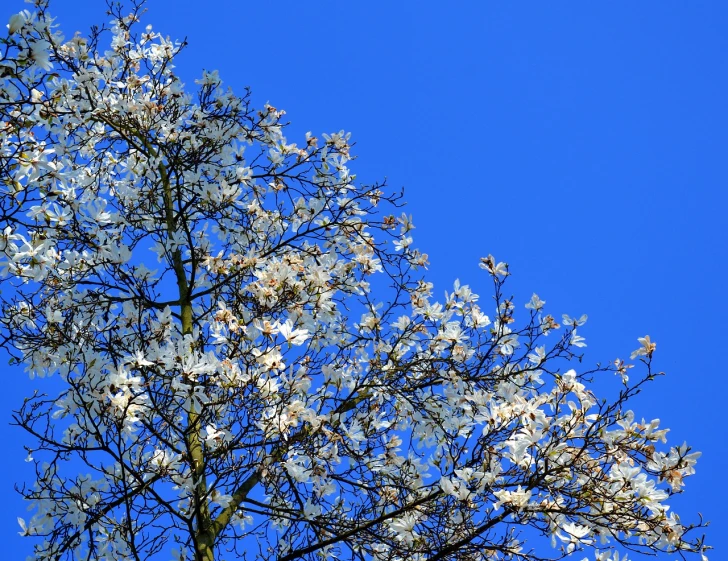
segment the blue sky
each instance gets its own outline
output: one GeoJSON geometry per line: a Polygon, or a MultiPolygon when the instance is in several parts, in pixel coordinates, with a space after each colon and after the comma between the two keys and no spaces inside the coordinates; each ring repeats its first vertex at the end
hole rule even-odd
{"type": "MultiPolygon", "coordinates": [[[[288,112],[291,140],[302,139],[305,132],[351,131],[357,143],[354,171],[366,183],[386,178],[391,189],[405,188],[408,210],[414,216],[416,245],[431,256],[430,277],[440,295],[458,278],[488,298],[490,282],[476,264],[488,253],[511,264],[511,289],[522,306],[535,290],[553,314],[590,315],[583,332],[589,342],[586,364],[627,356],[646,332],[658,343],[655,366],[667,373],[634,402],[637,417],[661,418],[674,445],[685,441],[704,453],[695,476],[688,481],[686,493],[672,502],[685,521],[700,512],[713,523],[708,533],[715,560],[728,553],[725,471],[724,393],[721,361],[725,330],[721,305],[728,268],[728,165],[725,154],[728,147],[728,4],[720,1],[560,2],[383,2],[283,1],[209,2],[149,0],[145,21],[172,38],[188,38],[190,45],[178,61],[178,71],[190,86],[203,69],[219,69],[224,80],[238,92],[250,85],[257,106],[267,101],[288,112]]],[[[15,517],[24,513],[11,484],[31,475],[20,446],[23,434],[7,426],[10,411],[32,387],[20,371],[7,369],[9,390],[1,395],[1,434],[15,444],[2,463],[3,535],[7,558],[23,558],[30,546],[17,537],[15,517]]],[[[52,9],[67,36],[106,20],[101,0],[53,0],[52,9]]],[[[27,7],[21,1],[3,1],[2,18],[27,7]]]]}

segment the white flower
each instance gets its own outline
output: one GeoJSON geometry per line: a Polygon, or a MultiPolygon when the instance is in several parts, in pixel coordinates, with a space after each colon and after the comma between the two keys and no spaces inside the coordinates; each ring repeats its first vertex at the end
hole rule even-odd
{"type": "Polygon", "coordinates": [[[305,329],[293,329],[293,324],[290,319],[284,323],[279,325],[278,330],[281,335],[285,338],[289,345],[302,345],[309,337],[309,332],[305,329]]]}
{"type": "Polygon", "coordinates": [[[156,449],[152,454],[150,460],[150,465],[154,471],[163,471],[176,469],[179,467],[180,455],[174,453],[168,450],[156,449]]]}
{"type": "Polygon", "coordinates": [[[358,451],[360,447],[360,443],[366,440],[366,436],[364,432],[360,422],[356,419],[351,421],[349,428],[345,427],[344,429],[346,436],[354,445],[354,449],[358,451]]]}
{"type": "Polygon", "coordinates": [[[409,236],[403,236],[401,239],[393,241],[396,251],[404,250],[410,246],[413,242],[413,238],[409,236]]]}
{"type": "Polygon", "coordinates": [[[271,378],[260,378],[256,381],[256,385],[260,392],[262,398],[270,397],[278,393],[279,385],[277,381],[271,378]]]}
{"type": "Polygon", "coordinates": [[[274,371],[283,370],[285,366],[282,355],[277,348],[271,348],[264,352],[253,348],[252,353],[256,358],[257,362],[266,370],[274,371]]]}
{"type": "Polygon", "coordinates": [[[141,350],[137,350],[133,360],[133,364],[140,366],[154,366],[154,363],[146,359],[143,352],[141,350]]]}
{"type": "Polygon", "coordinates": [[[569,522],[565,524],[562,528],[567,535],[565,536],[560,533],[556,534],[560,540],[570,543],[567,547],[567,552],[572,553],[579,543],[588,545],[594,542],[590,539],[583,539],[591,532],[588,527],[569,522]]]}
{"type": "Polygon", "coordinates": [[[506,334],[501,340],[500,353],[505,356],[513,354],[515,348],[519,347],[518,336],[517,334],[506,334]]]}
{"type": "Polygon", "coordinates": [[[481,258],[479,267],[486,270],[495,277],[499,276],[504,277],[509,275],[507,263],[501,262],[496,263],[492,255],[487,256],[489,257],[481,258]]]}
{"type": "Polygon", "coordinates": [[[400,331],[405,331],[407,327],[411,322],[410,318],[404,315],[399,317],[397,321],[393,324],[394,327],[400,331]]]}
{"type": "Polygon", "coordinates": [[[457,480],[454,482],[448,478],[442,478],[440,481],[440,486],[443,492],[454,497],[459,500],[462,501],[466,500],[471,493],[463,481],[457,480]]]}
{"type": "Polygon", "coordinates": [[[226,431],[218,429],[214,424],[205,427],[205,441],[208,446],[212,449],[216,448],[220,442],[224,441],[226,437],[226,431]]]}
{"type": "Polygon", "coordinates": [[[321,515],[322,509],[320,505],[314,504],[308,499],[304,505],[303,514],[305,519],[312,520],[317,517],[321,515]]]}
{"type": "Polygon", "coordinates": [[[566,314],[563,314],[562,317],[563,325],[576,327],[581,326],[585,324],[588,318],[588,317],[585,313],[577,319],[576,318],[572,318],[566,314]]]}
{"type": "Polygon", "coordinates": [[[527,506],[532,493],[531,490],[523,490],[520,484],[515,491],[510,491],[503,489],[493,493],[498,500],[494,505],[494,509],[498,509],[502,505],[508,505],[517,510],[522,509],[527,506]]]}
{"type": "Polygon", "coordinates": [[[311,471],[297,462],[293,459],[288,459],[284,464],[284,466],[290,476],[298,482],[305,483],[309,481],[311,473],[311,471]]]}
{"type": "Polygon", "coordinates": [[[645,335],[647,336],[638,339],[642,346],[631,353],[631,359],[634,359],[639,356],[645,356],[650,357],[656,348],[656,343],[652,342],[649,335],[645,335]]]}
{"type": "Polygon", "coordinates": [[[11,35],[15,33],[21,29],[28,19],[28,15],[27,11],[24,11],[11,16],[8,24],[9,34],[11,35]]]}
{"type": "Polygon", "coordinates": [[[542,363],[546,358],[546,350],[545,346],[541,346],[535,348],[533,353],[528,354],[528,359],[530,363],[537,365],[542,363]]]}
{"type": "Polygon", "coordinates": [[[195,80],[196,84],[204,86],[213,86],[219,84],[221,81],[218,70],[211,71],[203,71],[203,78],[195,80]]]}
{"type": "Polygon", "coordinates": [[[232,503],[233,499],[232,495],[221,493],[215,488],[211,493],[210,497],[212,502],[219,504],[222,508],[226,508],[232,503]]]}
{"type": "Polygon", "coordinates": [[[48,324],[55,324],[63,322],[63,316],[60,310],[53,310],[50,306],[46,306],[46,320],[48,324]]]}
{"type": "Polygon", "coordinates": [[[403,234],[415,228],[412,219],[412,215],[407,215],[406,213],[402,213],[400,217],[397,219],[401,226],[401,231],[403,234]]]}
{"type": "Polygon", "coordinates": [[[533,293],[531,300],[524,306],[528,309],[532,309],[537,311],[542,309],[546,302],[540,299],[536,293],[533,293]]]}
{"type": "Polygon", "coordinates": [[[579,347],[586,347],[585,338],[581,336],[577,335],[577,332],[575,328],[571,335],[571,338],[570,343],[572,346],[579,347]]]}
{"type": "Polygon", "coordinates": [[[414,528],[419,519],[418,515],[412,512],[407,512],[401,517],[389,522],[389,525],[392,530],[397,533],[397,540],[405,542],[408,546],[412,546],[416,537],[418,537],[418,533],[414,532],[414,528]]]}
{"type": "Polygon", "coordinates": [[[31,47],[31,56],[36,66],[44,70],[49,70],[53,67],[49,59],[49,51],[51,47],[50,43],[44,40],[36,40],[31,47]]]}

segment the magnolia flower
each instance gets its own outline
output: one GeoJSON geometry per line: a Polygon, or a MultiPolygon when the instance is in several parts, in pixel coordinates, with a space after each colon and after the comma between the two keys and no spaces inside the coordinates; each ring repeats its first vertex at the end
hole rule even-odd
{"type": "Polygon", "coordinates": [[[278,330],[281,335],[285,338],[289,345],[302,345],[309,337],[309,332],[305,329],[293,329],[293,323],[288,319],[285,323],[279,325],[278,330]]]}
{"type": "Polygon", "coordinates": [[[358,451],[360,447],[360,443],[366,440],[366,435],[360,423],[357,419],[353,419],[348,427],[343,427],[347,438],[351,441],[353,445],[353,449],[358,451]]]}
{"type": "Polygon", "coordinates": [[[203,75],[202,79],[195,80],[195,83],[204,86],[214,86],[220,83],[221,81],[218,70],[214,70],[212,71],[203,71],[203,75]]]}
{"type": "Polygon", "coordinates": [[[258,349],[253,349],[252,353],[258,364],[262,365],[265,370],[270,370],[274,371],[283,370],[285,367],[282,356],[277,347],[274,347],[262,352],[258,349]]]}
{"type": "Polygon", "coordinates": [[[505,489],[502,489],[493,493],[498,500],[494,505],[494,509],[498,509],[503,505],[507,505],[517,510],[520,510],[527,506],[532,493],[531,490],[523,490],[520,484],[515,491],[509,491],[505,489]]]}
{"type": "Polygon", "coordinates": [[[48,324],[63,323],[63,316],[60,310],[54,309],[47,305],[46,310],[46,320],[48,324]]]}
{"type": "Polygon", "coordinates": [[[232,496],[228,494],[220,493],[217,489],[213,489],[210,496],[211,501],[218,504],[223,508],[227,508],[234,500],[232,496]]]}
{"type": "Polygon", "coordinates": [[[629,380],[629,377],[627,373],[628,369],[635,367],[631,364],[626,364],[622,359],[616,359],[613,363],[615,366],[615,374],[621,375],[622,383],[626,384],[629,380]]]}
{"type": "Polygon", "coordinates": [[[585,313],[577,319],[575,318],[571,318],[568,314],[563,314],[562,317],[563,325],[577,327],[585,324],[588,318],[588,317],[585,313]]]}
{"type": "Polygon", "coordinates": [[[638,339],[642,346],[631,353],[631,359],[634,359],[639,356],[644,356],[651,357],[653,353],[656,348],[656,343],[652,342],[649,335],[645,335],[647,336],[638,339]]]}
{"type": "Polygon", "coordinates": [[[440,486],[443,492],[454,497],[460,501],[464,501],[469,497],[470,491],[464,483],[459,480],[453,481],[448,478],[442,478],[440,481],[440,486]]]}
{"type": "Polygon", "coordinates": [[[572,346],[579,347],[586,347],[585,338],[581,336],[577,335],[577,333],[576,329],[574,329],[571,335],[570,343],[572,346]]]}
{"type": "Polygon", "coordinates": [[[260,378],[256,381],[256,385],[258,388],[262,397],[269,397],[278,393],[279,389],[279,385],[277,381],[271,378],[260,378]]]}
{"type": "Polygon", "coordinates": [[[501,340],[501,344],[499,350],[501,354],[505,356],[512,355],[515,349],[520,346],[517,334],[509,334],[504,336],[501,340]]]}
{"type": "Polygon", "coordinates": [[[396,322],[393,325],[396,329],[400,331],[404,331],[411,322],[410,318],[407,316],[400,316],[396,322]]]}
{"type": "Polygon", "coordinates": [[[397,540],[405,542],[409,546],[413,546],[414,540],[419,535],[413,530],[420,517],[415,513],[411,512],[407,512],[400,517],[389,522],[389,526],[397,535],[397,540]]]}
{"type": "Polygon", "coordinates": [[[53,66],[49,60],[51,44],[44,40],[36,40],[31,46],[31,56],[36,66],[44,70],[50,70],[53,66]]]}
{"type": "Polygon", "coordinates": [[[509,275],[507,262],[500,262],[496,263],[492,255],[487,256],[489,257],[481,258],[479,267],[486,270],[495,277],[505,277],[509,275]]]}
{"type": "Polygon", "coordinates": [[[400,251],[404,250],[410,246],[413,242],[413,238],[410,236],[404,236],[400,239],[393,241],[396,251],[400,251]]]}
{"type": "Polygon", "coordinates": [[[146,359],[144,354],[141,350],[137,350],[133,358],[130,362],[140,367],[147,366],[154,366],[154,363],[146,359]]]}
{"type": "Polygon", "coordinates": [[[322,511],[322,507],[317,504],[313,504],[309,498],[304,505],[303,512],[304,519],[311,520],[321,515],[322,511]]]}
{"type": "Polygon", "coordinates": [[[15,33],[21,29],[28,19],[28,15],[27,11],[15,14],[11,16],[8,24],[9,34],[11,35],[15,33]]]}
{"type": "Polygon", "coordinates": [[[214,449],[221,442],[226,438],[226,432],[217,428],[214,424],[205,427],[205,440],[206,444],[214,449]]]}
{"type": "Polygon", "coordinates": [[[559,539],[565,542],[568,542],[567,551],[569,553],[573,552],[577,545],[580,543],[588,545],[594,542],[590,539],[584,539],[590,532],[589,527],[569,522],[563,525],[562,529],[566,534],[566,536],[557,532],[556,535],[559,539]]]}
{"type": "Polygon", "coordinates": [[[292,458],[287,460],[284,464],[285,469],[292,478],[301,483],[305,483],[309,481],[311,475],[311,471],[293,459],[292,458]]]}
{"type": "Polygon", "coordinates": [[[468,324],[472,324],[474,328],[483,327],[489,326],[491,322],[488,316],[483,313],[478,309],[476,310],[472,310],[471,314],[466,318],[468,324]]]}
{"type": "Polygon", "coordinates": [[[169,450],[157,449],[152,454],[150,460],[150,464],[154,471],[163,471],[178,468],[181,456],[169,450]]]}
{"type": "Polygon", "coordinates": [[[266,337],[271,337],[279,332],[279,324],[276,322],[272,323],[268,320],[263,320],[255,319],[253,322],[253,327],[266,337]]]}
{"type": "Polygon", "coordinates": [[[545,301],[541,300],[537,294],[533,293],[531,299],[524,307],[528,309],[532,309],[537,311],[542,309],[546,303],[545,301]]]}
{"type": "Polygon", "coordinates": [[[20,517],[17,517],[17,521],[20,526],[23,530],[17,533],[22,536],[27,536],[32,534],[33,532],[33,528],[28,526],[27,525],[24,519],[20,517]]]}
{"type": "Polygon", "coordinates": [[[546,358],[546,346],[540,346],[535,348],[533,352],[527,355],[527,357],[530,363],[537,365],[542,363],[546,358]]]}

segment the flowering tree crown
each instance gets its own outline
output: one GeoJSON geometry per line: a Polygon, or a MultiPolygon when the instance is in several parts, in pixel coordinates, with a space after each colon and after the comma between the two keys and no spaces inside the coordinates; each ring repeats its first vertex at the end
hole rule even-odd
{"type": "Polygon", "coordinates": [[[646,336],[631,358],[641,363],[638,376],[621,360],[586,371],[573,365],[585,343],[578,330],[587,319],[563,317],[561,326],[534,294],[518,327],[514,302],[503,294],[509,268],[489,255],[480,262],[493,284],[493,303],[483,307],[479,297],[459,281],[440,303],[422,274],[428,258],[413,247],[412,220],[383,185],[362,185],[350,171],[351,137],[341,132],[292,143],[284,136],[283,112],[269,105],[253,110],[249,97],[224,88],[216,72],[205,72],[190,94],[174,73],[174,59],[184,46],[139,23],[141,5],[110,8],[111,23],[86,37],[63,38],[42,0],[37,0],[34,9],[11,16],[0,59],[0,342],[31,376],[48,377],[14,415],[15,421],[30,434],[29,457],[35,467],[35,483],[20,490],[35,510],[29,519],[19,519],[22,533],[34,539],[35,559],[222,559],[236,556],[283,561],[306,559],[532,560],[564,557],[585,549],[597,561],[619,560],[618,545],[640,552],[704,553],[703,541],[666,506],[670,495],[680,491],[698,456],[686,445],[668,448],[659,421],[640,421],[625,405],[655,375],[650,367],[655,344],[646,336]],[[588,387],[592,377],[605,371],[620,375],[618,395],[611,401],[598,399],[588,387]]]}

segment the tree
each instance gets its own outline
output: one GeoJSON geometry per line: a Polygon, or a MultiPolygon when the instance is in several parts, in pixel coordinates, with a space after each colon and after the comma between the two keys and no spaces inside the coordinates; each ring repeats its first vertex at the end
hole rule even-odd
{"type": "Polygon", "coordinates": [[[110,3],[111,25],[66,41],[52,23],[46,0],[36,0],[35,11],[12,15],[0,62],[0,171],[2,175],[0,255],[2,345],[32,377],[47,377],[15,413],[15,422],[27,432],[36,483],[18,489],[35,509],[32,518],[19,521],[40,559],[175,559],[428,559],[558,559],[587,548],[598,561],[619,559],[614,549],[704,555],[704,539],[666,507],[671,494],[680,492],[699,455],[685,445],[669,448],[657,421],[637,421],[628,401],[658,374],[651,369],[655,343],[645,336],[630,359],[584,369],[580,366],[584,317],[556,320],[534,293],[520,328],[516,326],[516,306],[504,291],[509,266],[488,255],[480,264],[493,282],[493,318],[488,317],[470,287],[457,283],[442,303],[432,299],[433,286],[422,277],[428,258],[412,247],[412,219],[400,211],[401,199],[381,185],[360,185],[349,169],[351,143],[348,134],[309,135],[300,147],[284,138],[283,112],[269,105],[256,112],[247,93],[240,97],[224,89],[216,72],[204,72],[195,95],[187,93],[173,70],[174,59],[184,47],[139,24],[143,6],[134,3],[129,14],[110,3]],[[589,387],[594,377],[615,372],[622,379],[610,400],[597,398],[589,387]]]}

